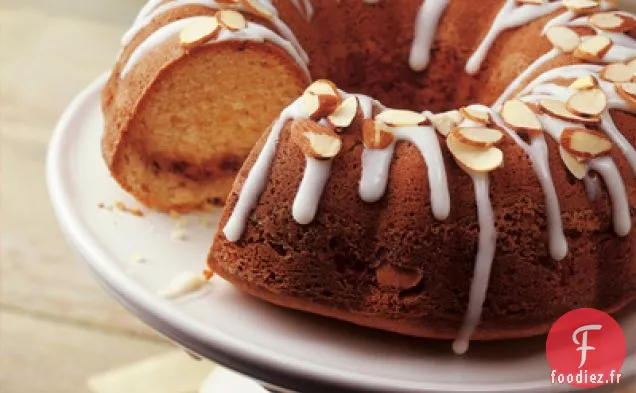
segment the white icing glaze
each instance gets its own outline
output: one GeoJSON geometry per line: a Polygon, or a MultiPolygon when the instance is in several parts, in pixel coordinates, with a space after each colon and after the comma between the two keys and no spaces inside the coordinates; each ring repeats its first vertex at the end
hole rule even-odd
{"type": "Polygon", "coordinates": [[[395,147],[395,143],[384,149],[364,149],[362,156],[362,173],[359,187],[359,191],[361,199],[366,202],[371,203],[379,201],[384,195],[388,181],[389,173],[395,147]]]}
{"type": "Polygon", "coordinates": [[[490,274],[495,255],[497,234],[496,232],[494,214],[489,194],[489,185],[490,181],[488,173],[469,173],[473,179],[475,191],[480,232],[478,249],[470,291],[469,301],[463,324],[452,346],[455,353],[462,354],[468,350],[470,338],[479,324],[489,284],[490,274]]]}
{"type": "Polygon", "coordinates": [[[325,187],[329,179],[332,160],[319,160],[306,155],[306,166],[305,171],[292,207],[292,215],[296,222],[302,225],[310,224],[314,218],[325,187]]]}
{"type": "Polygon", "coordinates": [[[590,201],[596,201],[600,195],[602,191],[601,183],[598,176],[586,175],[583,180],[585,185],[586,191],[587,196],[590,201]]]}
{"type": "Polygon", "coordinates": [[[303,15],[307,20],[311,20],[313,18],[314,10],[311,0],[290,0],[290,1],[303,15]]]}
{"type": "MultiPolygon", "coordinates": [[[[307,77],[311,78],[306,64],[291,44],[272,31],[258,24],[249,22],[246,28],[238,31],[232,31],[225,29],[221,30],[217,37],[207,44],[226,41],[246,41],[263,42],[267,41],[276,44],[289,53],[291,57],[295,59],[307,77]]],[[[163,26],[154,32],[143,42],[135,49],[122,69],[120,76],[123,79],[132,68],[144,55],[161,44],[172,38],[176,37],[185,26],[193,21],[206,17],[197,16],[176,21],[163,26]]]]}
{"type": "Polygon", "coordinates": [[[412,70],[417,71],[423,71],[429,64],[431,48],[434,41],[438,25],[442,15],[450,2],[449,0],[425,0],[419,11],[415,24],[415,31],[411,49],[409,63],[412,70]]]}
{"type": "Polygon", "coordinates": [[[203,287],[207,282],[201,273],[197,273],[186,271],[175,276],[167,286],[157,292],[157,295],[166,299],[172,299],[186,295],[197,291],[203,287]]]}
{"type": "MultiPolygon", "coordinates": [[[[131,27],[124,35],[121,42],[122,46],[127,46],[140,31],[151,23],[154,18],[168,11],[182,6],[191,5],[198,5],[207,7],[213,9],[230,8],[238,10],[245,11],[241,3],[230,6],[221,7],[215,0],[175,0],[158,6],[154,6],[145,12],[142,11],[131,27]]],[[[281,20],[275,7],[269,3],[264,4],[272,13],[271,22],[283,38],[287,39],[294,47],[305,63],[309,63],[309,58],[301,44],[298,41],[296,37],[289,27],[281,20]]],[[[147,4],[154,3],[152,1],[147,4]]]]}
{"type": "Polygon", "coordinates": [[[251,212],[256,205],[262,193],[265,189],[281,131],[284,126],[289,121],[297,119],[307,118],[306,112],[302,103],[302,96],[284,110],[272,126],[270,133],[256,161],[250,171],[239,194],[237,202],[226,224],[223,229],[223,233],[229,241],[235,242],[239,240],[243,233],[249,216],[251,212]]]}
{"type": "Polygon", "coordinates": [[[610,157],[602,157],[589,161],[590,168],[596,171],[603,179],[609,193],[612,204],[614,229],[617,235],[622,236],[627,236],[631,229],[631,218],[629,208],[629,203],[627,197],[627,192],[619,171],[614,162],[610,157]]]}
{"type": "Polygon", "coordinates": [[[497,15],[486,35],[468,61],[465,69],[468,74],[476,74],[479,70],[486,57],[489,50],[502,32],[508,29],[519,26],[551,13],[562,6],[562,2],[550,2],[539,5],[518,5],[517,0],[507,0],[503,7],[497,15]]]}
{"type": "Polygon", "coordinates": [[[631,167],[634,174],[636,175],[636,150],[621,132],[617,128],[611,116],[607,111],[601,115],[601,126],[602,128],[613,142],[625,156],[631,167]]]}
{"type": "Polygon", "coordinates": [[[394,133],[397,139],[410,142],[418,148],[426,163],[429,181],[431,200],[431,207],[435,218],[439,220],[444,220],[450,215],[450,194],[448,186],[447,177],[442,154],[435,130],[430,127],[402,127],[394,129],[394,133]]]}

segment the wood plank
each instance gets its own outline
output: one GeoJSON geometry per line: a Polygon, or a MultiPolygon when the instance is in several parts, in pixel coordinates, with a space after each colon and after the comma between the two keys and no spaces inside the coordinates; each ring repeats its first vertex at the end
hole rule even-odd
{"type": "Polygon", "coordinates": [[[0,146],[0,163],[2,180],[0,190],[0,214],[2,218],[2,241],[0,245],[0,276],[2,280],[0,287],[0,305],[9,308],[56,318],[65,318],[74,322],[156,339],[157,335],[134,317],[103,291],[76,258],[59,229],[48,199],[44,172],[45,146],[5,137],[0,146]]]}
{"type": "Polygon", "coordinates": [[[48,321],[38,320],[12,312],[0,311],[0,391],[8,393],[76,393],[88,392],[86,385],[88,378],[93,375],[121,365],[159,354],[170,348],[168,345],[109,334],[48,321]]]}

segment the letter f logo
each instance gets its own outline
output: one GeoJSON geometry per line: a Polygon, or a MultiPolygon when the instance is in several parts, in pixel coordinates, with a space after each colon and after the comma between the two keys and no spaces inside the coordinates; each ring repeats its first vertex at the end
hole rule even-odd
{"type": "Polygon", "coordinates": [[[580,369],[586,362],[587,350],[595,350],[596,348],[588,345],[588,331],[593,330],[601,330],[602,325],[586,325],[582,326],[575,330],[572,336],[572,341],[576,344],[581,346],[577,348],[577,351],[581,351],[581,361],[578,367],[580,369]],[[580,343],[577,337],[582,331],[582,339],[580,343]]]}

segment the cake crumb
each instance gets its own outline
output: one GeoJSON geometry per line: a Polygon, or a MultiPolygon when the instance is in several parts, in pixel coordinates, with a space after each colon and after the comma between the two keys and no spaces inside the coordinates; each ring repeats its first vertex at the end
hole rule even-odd
{"type": "Polygon", "coordinates": [[[209,267],[203,270],[203,277],[207,280],[209,281],[214,275],[214,273],[209,267]]]}
{"type": "Polygon", "coordinates": [[[131,214],[138,217],[143,217],[145,213],[141,210],[137,208],[131,208],[127,206],[121,201],[117,201],[114,206],[118,210],[127,213],[131,214]]]}
{"type": "Polygon", "coordinates": [[[202,216],[200,217],[199,218],[199,222],[202,226],[206,228],[210,228],[212,226],[210,220],[206,217],[202,216]]]}
{"type": "Polygon", "coordinates": [[[171,218],[176,219],[180,217],[181,216],[179,212],[172,210],[171,211],[170,209],[169,214],[171,218]]]}
{"type": "Polygon", "coordinates": [[[98,208],[103,209],[106,207],[104,203],[103,202],[99,202],[98,204],[98,208]]]}
{"type": "Polygon", "coordinates": [[[189,225],[189,220],[186,218],[180,218],[177,222],[177,227],[180,228],[187,228],[189,225]]]}
{"type": "Polygon", "coordinates": [[[132,255],[132,258],[133,262],[138,263],[142,263],[146,262],[146,258],[140,253],[137,252],[132,255]]]}
{"type": "Polygon", "coordinates": [[[177,240],[185,240],[187,239],[187,235],[186,231],[180,228],[176,228],[178,229],[174,229],[171,234],[172,239],[177,240]]]}

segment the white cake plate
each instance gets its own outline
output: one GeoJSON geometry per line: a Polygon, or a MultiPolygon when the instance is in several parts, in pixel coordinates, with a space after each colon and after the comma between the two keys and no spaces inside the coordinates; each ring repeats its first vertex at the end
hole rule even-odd
{"type": "MultiPolygon", "coordinates": [[[[460,357],[452,354],[450,343],[409,338],[362,328],[273,306],[243,294],[219,278],[215,278],[200,291],[172,301],[163,299],[155,294],[182,271],[202,272],[214,229],[201,224],[198,216],[189,216],[185,240],[175,240],[172,235],[179,223],[167,215],[151,212],[140,218],[120,211],[98,208],[99,202],[108,205],[120,200],[130,207],[139,205],[110,178],[101,156],[100,143],[103,122],[100,109],[99,92],[106,78],[102,75],[74,100],[61,118],[51,142],[47,164],[48,184],[54,208],[63,230],[82,259],[110,294],[151,327],[194,352],[273,387],[304,392],[362,391],[369,392],[551,392],[569,391],[569,387],[550,384],[550,370],[545,358],[545,338],[479,344],[473,344],[468,354],[460,357]],[[133,262],[135,253],[142,257],[144,262],[133,262]]],[[[636,307],[618,316],[628,342],[628,357],[622,370],[624,380],[636,374],[636,307]]],[[[207,218],[216,222],[218,211],[209,214],[207,218]]]]}

